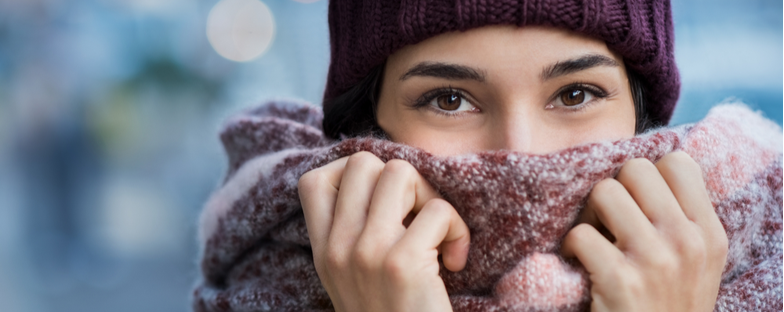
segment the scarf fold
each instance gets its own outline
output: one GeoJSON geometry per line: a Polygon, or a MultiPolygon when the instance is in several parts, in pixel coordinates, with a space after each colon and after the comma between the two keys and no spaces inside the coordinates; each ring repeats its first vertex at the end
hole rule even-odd
{"type": "Polygon", "coordinates": [[[228,120],[220,134],[230,162],[226,179],[205,205],[200,228],[202,275],[193,292],[194,311],[333,311],[332,305],[316,274],[297,190],[297,181],[303,173],[359,151],[369,151],[384,161],[401,158],[412,164],[455,208],[471,230],[471,246],[466,267],[461,272],[440,271],[455,311],[585,311],[590,305],[590,284],[580,263],[558,257],[561,240],[571,228],[593,185],[603,179],[614,177],[625,162],[641,156],[655,162],[668,153],[679,150],[688,153],[701,166],[710,198],[728,235],[729,249],[715,311],[781,311],[782,301],[782,129],[739,103],[715,106],[703,120],[695,124],[657,129],[627,140],[586,144],[543,155],[498,151],[441,158],[412,147],[374,138],[354,138],[336,142],[325,138],[321,131],[321,111],[304,103],[276,101],[245,111],[228,120]]]}

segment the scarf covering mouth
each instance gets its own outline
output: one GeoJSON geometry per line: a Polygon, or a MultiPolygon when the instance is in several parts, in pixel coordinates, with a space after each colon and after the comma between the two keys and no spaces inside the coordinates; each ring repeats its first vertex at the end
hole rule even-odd
{"type": "Polygon", "coordinates": [[[201,275],[191,296],[194,311],[334,311],[332,304],[317,275],[297,189],[298,178],[306,172],[361,151],[371,152],[385,162],[391,159],[407,160],[455,208],[471,230],[471,245],[465,270],[453,273],[442,266],[440,273],[455,311],[587,311],[590,304],[590,283],[580,262],[559,257],[560,242],[573,225],[594,183],[615,176],[626,161],[642,157],[655,162],[672,151],[685,151],[701,166],[709,197],[728,235],[729,247],[715,311],[781,311],[782,301],[782,128],[739,103],[715,106],[702,121],[689,125],[657,129],[627,140],[586,144],[543,155],[498,150],[462,156],[438,157],[416,148],[375,138],[352,138],[338,142],[325,138],[321,131],[321,110],[303,103],[278,100],[247,110],[228,120],[220,135],[230,161],[226,179],[206,203],[200,224],[201,275]]]}

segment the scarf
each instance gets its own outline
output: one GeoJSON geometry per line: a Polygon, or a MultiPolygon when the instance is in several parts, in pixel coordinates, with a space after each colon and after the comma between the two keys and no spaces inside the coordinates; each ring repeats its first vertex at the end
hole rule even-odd
{"type": "Polygon", "coordinates": [[[729,247],[715,311],[781,311],[782,301],[782,128],[739,103],[715,106],[702,121],[688,125],[656,129],[630,139],[581,145],[548,154],[538,155],[500,150],[460,156],[438,157],[416,148],[376,138],[349,138],[337,142],[324,137],[321,130],[322,111],[304,103],[277,101],[249,109],[227,120],[220,135],[229,160],[227,177],[205,205],[200,225],[201,275],[191,296],[194,311],[333,311],[332,304],[316,273],[297,189],[298,178],[308,171],[361,151],[369,151],[384,161],[400,158],[409,162],[455,208],[471,230],[471,245],[465,270],[453,273],[442,266],[440,273],[455,311],[585,311],[590,305],[590,284],[579,262],[559,257],[561,241],[573,225],[595,182],[614,177],[625,162],[641,156],[655,162],[669,152],[684,151],[700,165],[711,201],[728,235],[729,247]]]}

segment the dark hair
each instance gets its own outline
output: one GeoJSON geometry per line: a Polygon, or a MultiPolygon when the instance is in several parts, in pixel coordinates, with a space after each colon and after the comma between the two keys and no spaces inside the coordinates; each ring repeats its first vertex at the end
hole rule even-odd
{"type": "MultiPolygon", "coordinates": [[[[341,139],[347,137],[366,136],[387,137],[378,125],[376,117],[377,100],[380,90],[385,64],[381,64],[372,69],[366,77],[346,92],[324,103],[324,114],[323,127],[325,135],[333,139],[341,139]]],[[[639,75],[627,66],[627,74],[635,109],[636,125],[636,134],[642,133],[657,126],[649,117],[645,108],[645,95],[646,89],[639,75]]]]}
{"type": "Polygon", "coordinates": [[[640,75],[635,71],[626,66],[626,70],[632,98],[634,104],[636,121],[635,134],[643,133],[650,129],[661,126],[652,120],[649,115],[645,105],[647,88],[646,88],[640,75]]]}
{"type": "Polygon", "coordinates": [[[384,132],[378,125],[376,118],[377,98],[380,90],[385,64],[382,64],[373,68],[366,77],[353,87],[346,92],[324,103],[324,110],[323,129],[326,136],[333,139],[341,139],[344,137],[351,137],[367,135],[380,136],[385,136],[384,132]]]}

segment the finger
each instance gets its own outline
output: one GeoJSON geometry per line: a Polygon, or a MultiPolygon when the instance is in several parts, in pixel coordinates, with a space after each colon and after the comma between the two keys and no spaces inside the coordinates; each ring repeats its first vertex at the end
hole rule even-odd
{"type": "Polygon", "coordinates": [[[601,224],[604,225],[617,240],[618,245],[622,249],[637,242],[646,240],[655,235],[656,230],[648,219],[643,213],[635,201],[624,187],[617,180],[611,179],[605,179],[596,184],[593,188],[588,198],[586,205],[586,214],[594,213],[601,224]]]}
{"type": "Polygon", "coordinates": [[[638,158],[627,162],[622,168],[616,178],[626,189],[640,208],[654,226],[682,226],[685,220],[685,216],[673,194],[666,182],[655,165],[646,159],[638,158]]]}
{"type": "Polygon", "coordinates": [[[417,215],[397,245],[404,250],[413,254],[419,254],[436,251],[435,256],[440,246],[444,266],[451,271],[459,271],[465,267],[470,243],[470,232],[466,224],[449,203],[441,199],[434,199],[427,202],[417,215]]]}
{"type": "Polygon", "coordinates": [[[599,219],[597,214],[593,207],[588,205],[585,205],[584,209],[581,211],[575,224],[585,223],[590,225],[597,229],[599,232],[611,242],[613,243],[617,240],[612,233],[605,227],[599,219]]]}
{"type": "Polygon", "coordinates": [[[309,236],[314,253],[321,254],[325,246],[331,230],[335,203],[337,198],[343,171],[348,157],[344,157],[330,163],[322,167],[306,173],[299,180],[298,187],[300,200],[305,218],[309,236]]]}
{"type": "Polygon", "coordinates": [[[410,212],[416,213],[430,200],[434,198],[440,198],[439,194],[421,176],[411,164],[402,160],[390,160],[384,167],[373,195],[368,213],[367,227],[374,230],[372,234],[382,235],[389,243],[393,243],[399,239],[405,229],[402,222],[410,212]]]}
{"type": "Polygon", "coordinates": [[[604,275],[617,268],[625,262],[625,255],[615,246],[599,233],[595,228],[588,224],[583,223],[578,225],[569,231],[562,244],[561,253],[564,257],[569,258],[576,257],[585,267],[590,274],[595,274],[604,275]]]}
{"type": "MultiPolygon", "coordinates": [[[[713,264],[720,267],[724,266],[728,248],[728,240],[725,230],[718,217],[708,195],[703,178],[701,168],[689,155],[683,152],[676,152],[665,155],[656,165],[662,176],[668,184],[687,218],[692,221],[701,229],[707,253],[713,264]]],[[[688,249],[694,249],[685,243],[688,249]]]]}
{"type": "Polygon", "coordinates": [[[379,177],[384,167],[384,163],[373,154],[366,152],[359,152],[349,157],[346,163],[341,180],[336,202],[332,229],[329,235],[329,244],[337,244],[333,247],[348,251],[353,246],[364,227],[368,208],[379,177]]]}
{"type": "Polygon", "coordinates": [[[683,152],[675,152],[666,155],[655,165],[676,199],[687,218],[700,225],[706,224],[708,222],[718,222],[718,218],[709,198],[702,176],[702,172],[699,166],[689,155],[683,152]]]}

